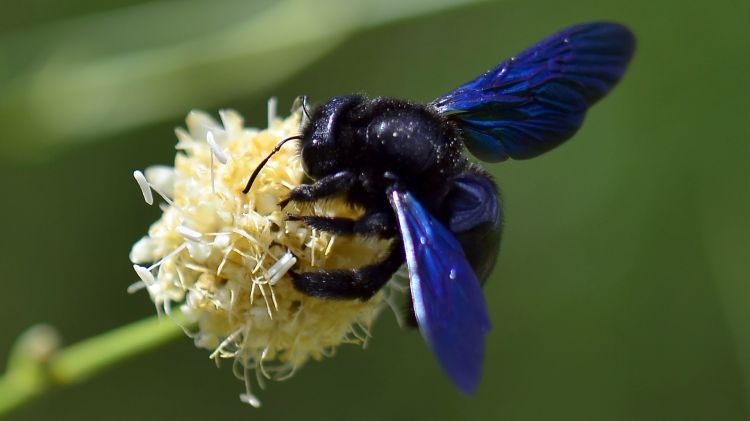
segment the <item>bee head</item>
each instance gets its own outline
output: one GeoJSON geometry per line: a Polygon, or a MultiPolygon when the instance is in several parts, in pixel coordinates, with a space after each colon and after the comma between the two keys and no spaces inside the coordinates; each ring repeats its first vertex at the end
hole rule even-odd
{"type": "Polygon", "coordinates": [[[301,143],[301,152],[303,167],[306,174],[315,179],[343,170],[351,159],[354,142],[354,130],[351,111],[358,105],[365,101],[365,97],[360,95],[351,95],[332,98],[315,109],[308,123],[303,129],[301,143]]]}

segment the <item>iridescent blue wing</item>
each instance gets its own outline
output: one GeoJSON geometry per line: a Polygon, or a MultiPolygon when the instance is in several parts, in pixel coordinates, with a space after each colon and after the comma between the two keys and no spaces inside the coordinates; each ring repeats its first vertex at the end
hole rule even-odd
{"type": "Polygon", "coordinates": [[[404,246],[410,279],[410,286],[415,313],[420,331],[438,358],[444,370],[458,387],[465,393],[472,393],[478,385],[484,356],[485,336],[491,327],[480,283],[467,260],[459,242],[439,221],[429,214],[409,192],[393,188],[389,192],[389,200],[396,213],[404,246]]]}
{"type": "Polygon", "coordinates": [[[621,77],[635,49],[635,36],[625,27],[617,23],[585,23],[564,29],[455,90],[433,101],[432,105],[455,121],[463,130],[467,146],[472,153],[481,159],[492,162],[505,160],[509,157],[516,159],[532,158],[555,147],[572,136],[581,126],[587,109],[611,90],[621,77]]]}

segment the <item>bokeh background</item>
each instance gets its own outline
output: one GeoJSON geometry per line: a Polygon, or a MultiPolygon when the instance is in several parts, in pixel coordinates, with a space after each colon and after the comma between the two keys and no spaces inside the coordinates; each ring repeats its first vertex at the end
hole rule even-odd
{"type": "Polygon", "coordinates": [[[127,257],[130,247],[159,215],[158,208],[144,206],[131,170],[173,161],[174,131],[190,109],[236,108],[253,127],[266,125],[266,98],[278,95],[283,112],[298,94],[309,94],[313,101],[355,91],[429,101],[559,28],[598,18],[627,23],[639,37],[639,50],[622,84],[593,110],[576,139],[535,160],[490,166],[504,192],[507,227],[499,263],[485,290],[493,320],[483,381],[476,397],[462,397],[443,376],[417,333],[400,330],[390,312],[381,316],[368,349],[342,347],[335,358],[308,365],[293,378],[258,392],[265,406],[257,411],[237,401],[243,386],[226,366],[218,370],[187,338],[116,367],[85,384],[54,391],[8,416],[8,420],[252,419],[256,420],[317,419],[638,420],[750,420],[750,113],[749,4],[746,0],[686,1],[512,0],[487,3],[469,0],[351,2],[160,0],[31,0],[20,2],[2,0],[0,8],[0,221],[0,365],[18,334],[33,323],[52,322],[70,343],[154,313],[146,294],[127,295],[124,289],[136,279],[127,257]]]}

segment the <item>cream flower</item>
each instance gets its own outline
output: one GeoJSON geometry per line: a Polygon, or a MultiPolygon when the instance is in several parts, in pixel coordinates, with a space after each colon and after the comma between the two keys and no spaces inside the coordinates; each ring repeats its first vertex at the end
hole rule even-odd
{"type": "Polygon", "coordinates": [[[283,210],[277,205],[304,177],[297,148],[287,144],[265,165],[248,195],[241,192],[256,166],[282,139],[298,134],[301,115],[298,111],[284,121],[275,117],[275,102],[269,102],[269,129],[263,130],[245,128],[241,117],[234,111],[220,111],[221,124],[202,112],[191,112],[187,119],[187,130],[177,129],[177,154],[174,167],[155,166],[134,174],[148,203],[153,202],[152,190],[164,198],[163,215],[133,247],[129,256],[140,279],[130,290],[146,289],[159,311],[169,312],[175,302],[198,330],[192,334],[196,346],[210,350],[214,359],[233,358],[240,365],[248,390],[240,398],[256,407],[260,403],[250,391],[250,371],[256,370],[257,379],[282,379],[290,376],[311,357],[317,359],[330,355],[342,343],[364,344],[369,336],[369,328],[386,301],[390,302],[390,286],[365,302],[358,300],[325,300],[307,296],[295,290],[287,272],[291,269],[300,272],[324,268],[356,267],[382,259],[387,251],[389,241],[357,237],[342,237],[312,229],[299,222],[286,220],[286,213],[357,217],[361,212],[336,199],[304,206],[292,203],[283,210]]]}

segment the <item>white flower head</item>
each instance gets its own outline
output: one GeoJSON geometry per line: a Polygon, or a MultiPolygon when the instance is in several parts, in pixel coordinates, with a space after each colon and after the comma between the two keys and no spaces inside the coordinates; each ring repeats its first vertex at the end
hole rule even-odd
{"type": "Polygon", "coordinates": [[[130,256],[140,281],[132,285],[130,290],[146,289],[159,312],[169,313],[173,304],[177,304],[197,329],[192,335],[196,346],[210,350],[214,359],[232,358],[238,362],[248,387],[241,399],[256,406],[260,403],[249,389],[250,371],[255,370],[258,379],[285,379],[311,358],[318,359],[329,355],[342,343],[364,343],[369,335],[369,329],[390,291],[381,291],[369,300],[329,300],[310,297],[296,290],[287,271],[292,269],[299,272],[322,269],[359,267],[382,259],[387,252],[389,241],[369,238],[337,236],[309,228],[300,221],[287,221],[286,213],[357,217],[361,212],[336,199],[303,206],[292,202],[283,210],[277,205],[304,177],[298,150],[294,145],[286,145],[268,162],[247,194],[241,193],[254,169],[282,139],[299,134],[300,112],[284,120],[275,117],[275,102],[269,107],[269,128],[265,130],[245,128],[241,117],[232,110],[220,111],[221,124],[203,112],[191,112],[187,119],[187,130],[176,129],[178,153],[173,167],[156,166],[134,174],[147,202],[153,201],[152,190],[163,198],[161,217],[133,247],[130,256]]]}

